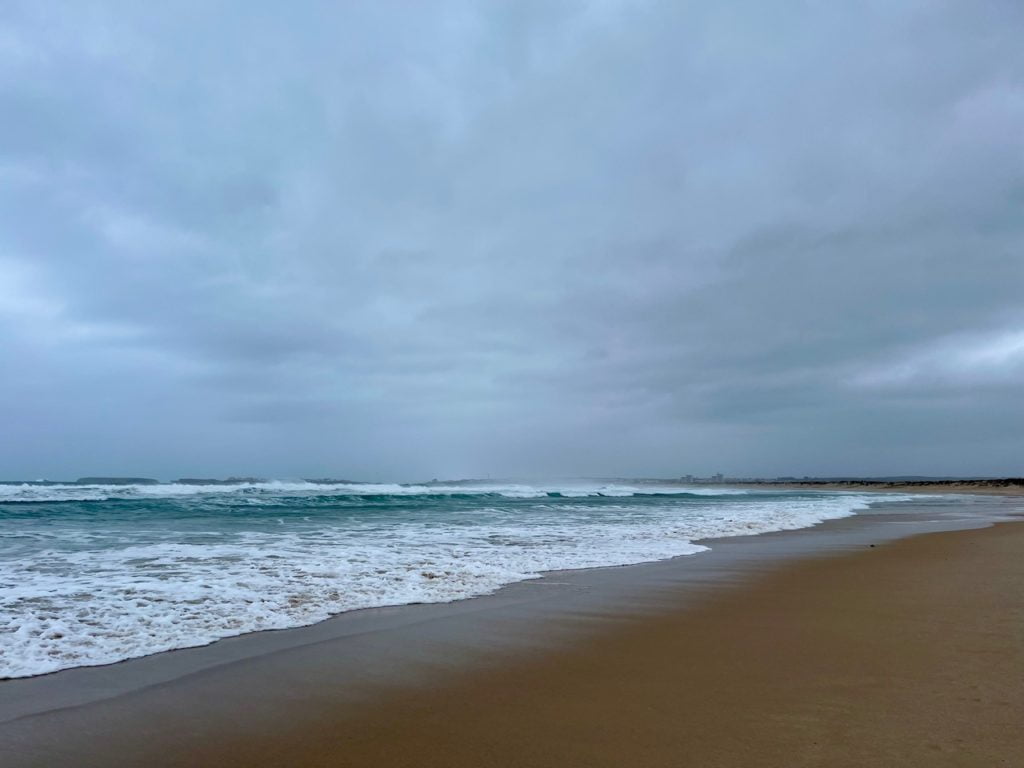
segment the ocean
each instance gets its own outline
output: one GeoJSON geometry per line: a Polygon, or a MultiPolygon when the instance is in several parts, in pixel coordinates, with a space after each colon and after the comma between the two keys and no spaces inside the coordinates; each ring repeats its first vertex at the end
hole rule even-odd
{"type": "Polygon", "coordinates": [[[235,485],[0,485],[0,678],[25,677],[72,667],[105,664],[255,631],[307,625],[341,612],[371,607],[456,600],[491,593],[503,586],[556,570],[616,566],[697,554],[707,549],[698,540],[800,528],[853,514],[871,501],[909,499],[892,494],[756,491],[636,481],[575,481],[555,483],[469,482],[418,485],[287,482],[240,483],[235,485]]]}

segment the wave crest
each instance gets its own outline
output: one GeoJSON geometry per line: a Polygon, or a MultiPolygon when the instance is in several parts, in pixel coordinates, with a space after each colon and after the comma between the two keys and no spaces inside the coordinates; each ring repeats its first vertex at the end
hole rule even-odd
{"type": "Polygon", "coordinates": [[[328,496],[376,497],[445,496],[498,496],[508,498],[534,499],[553,496],[571,498],[602,496],[619,497],[646,496],[713,496],[742,495],[749,492],[739,489],[647,484],[628,485],[615,483],[498,483],[494,484],[462,482],[418,484],[358,483],[332,483],[301,481],[272,480],[263,482],[247,482],[227,484],[195,484],[169,483],[138,485],[69,484],[14,484],[0,485],[0,503],[37,503],[107,501],[122,499],[157,499],[207,495],[328,496]]]}

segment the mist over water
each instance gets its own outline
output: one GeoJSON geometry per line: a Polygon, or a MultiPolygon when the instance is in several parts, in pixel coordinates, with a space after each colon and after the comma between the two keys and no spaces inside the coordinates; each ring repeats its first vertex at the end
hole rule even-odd
{"type": "Polygon", "coordinates": [[[344,611],[377,606],[448,601],[486,594],[508,584],[553,570],[622,565],[700,553],[700,539],[800,528],[855,513],[880,495],[748,491],[619,481],[602,482],[392,485],[273,482],[230,485],[0,485],[0,677],[28,676],[76,666],[102,664],[254,631],[307,625],[344,611]]]}

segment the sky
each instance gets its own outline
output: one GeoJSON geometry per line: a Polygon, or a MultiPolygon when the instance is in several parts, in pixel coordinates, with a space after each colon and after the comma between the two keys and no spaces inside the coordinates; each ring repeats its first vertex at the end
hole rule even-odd
{"type": "Polygon", "coordinates": [[[1024,475],[1024,4],[1017,0],[671,1],[191,2],[74,2],[0,4],[0,478],[66,478],[80,475],[334,477],[381,481],[485,476],[870,475],[1024,475]]]}

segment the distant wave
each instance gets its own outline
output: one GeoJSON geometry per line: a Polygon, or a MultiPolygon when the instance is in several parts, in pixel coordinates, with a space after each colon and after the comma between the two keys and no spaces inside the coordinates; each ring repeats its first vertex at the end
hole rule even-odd
{"type": "Polygon", "coordinates": [[[750,492],[739,489],[660,485],[636,485],[587,483],[508,484],[462,483],[439,484],[318,483],[314,482],[273,480],[264,482],[248,482],[233,484],[190,484],[170,483],[135,485],[70,484],[64,485],[0,485],[0,504],[11,503],[84,502],[124,499],[169,498],[206,495],[245,494],[292,496],[408,497],[413,496],[493,496],[528,499],[548,497],[576,498],[585,497],[678,496],[710,496],[743,495],[750,492]]]}

